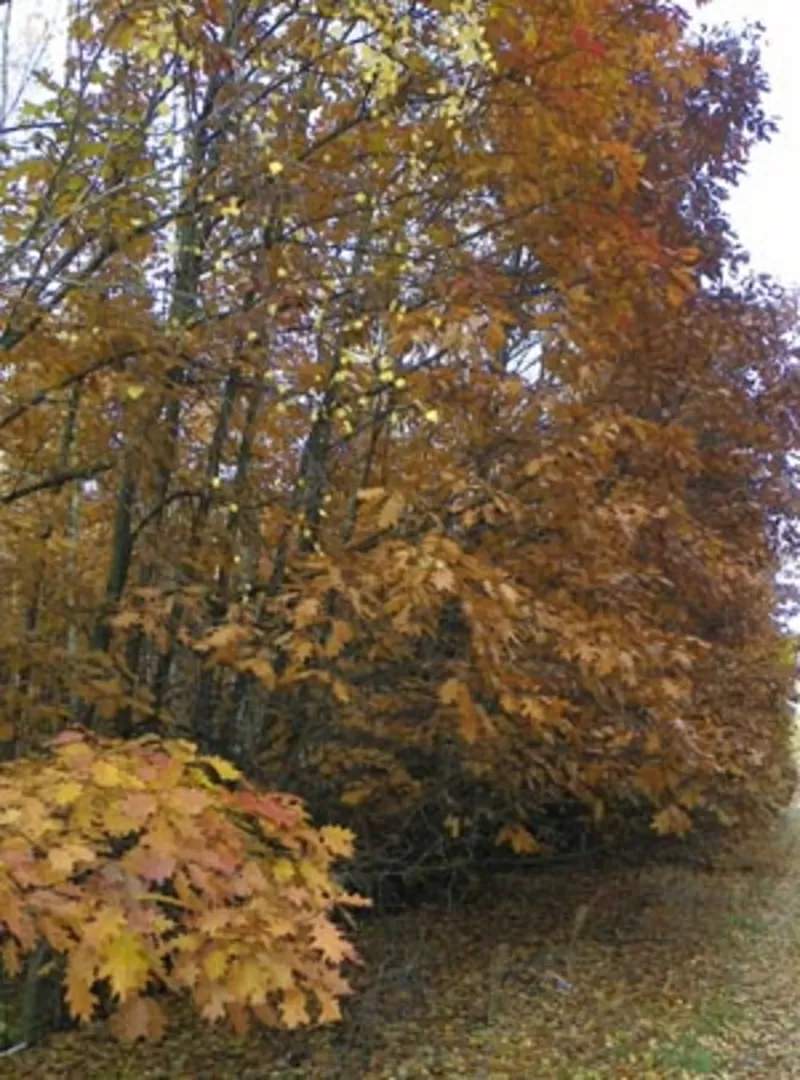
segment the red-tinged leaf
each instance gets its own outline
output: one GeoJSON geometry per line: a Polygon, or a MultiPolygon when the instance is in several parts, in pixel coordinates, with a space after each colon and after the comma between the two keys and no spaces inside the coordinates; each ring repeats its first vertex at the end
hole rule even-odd
{"type": "Polygon", "coordinates": [[[263,819],[280,828],[289,829],[296,827],[302,819],[302,811],[296,800],[289,796],[273,795],[258,795],[249,791],[234,793],[234,805],[244,812],[263,819]]]}
{"type": "Polygon", "coordinates": [[[227,1005],[227,1014],[233,1028],[237,1035],[242,1036],[246,1035],[250,1030],[252,1022],[252,1014],[250,1009],[246,1006],[236,1002],[232,1002],[227,1005]]]}
{"type": "Polygon", "coordinates": [[[140,844],[124,856],[123,864],[128,870],[153,884],[160,884],[171,879],[177,867],[177,857],[168,851],[159,851],[150,846],[140,844]]]}
{"type": "Polygon", "coordinates": [[[60,747],[77,743],[85,743],[87,739],[86,733],[79,729],[66,729],[52,738],[51,743],[56,747],[60,747]]]}
{"type": "Polygon", "coordinates": [[[155,812],[158,806],[158,802],[152,794],[145,792],[132,792],[126,796],[121,805],[121,812],[130,821],[132,829],[141,827],[155,812]]]}
{"type": "Polygon", "coordinates": [[[75,871],[97,862],[98,856],[93,849],[84,844],[72,843],[57,847],[51,848],[47,857],[48,864],[60,875],[67,877],[71,876],[75,871]]]}
{"type": "Polygon", "coordinates": [[[209,807],[210,797],[208,793],[200,789],[180,786],[173,789],[169,795],[169,803],[177,809],[190,816],[195,816],[200,814],[209,807]]]}
{"type": "Polygon", "coordinates": [[[265,1026],[270,1028],[280,1026],[280,1018],[277,1010],[272,1004],[268,1003],[253,1005],[251,1010],[256,1019],[265,1026]]]}
{"type": "Polygon", "coordinates": [[[158,1003],[151,998],[135,995],[126,999],[112,1015],[109,1022],[112,1031],[122,1042],[132,1042],[138,1040],[159,1041],[163,1036],[166,1026],[166,1017],[158,1003]]]}

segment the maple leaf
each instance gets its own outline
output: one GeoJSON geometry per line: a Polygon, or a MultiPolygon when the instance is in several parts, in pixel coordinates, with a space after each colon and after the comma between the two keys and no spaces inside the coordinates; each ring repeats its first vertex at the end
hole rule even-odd
{"type": "Polygon", "coordinates": [[[691,831],[692,827],[691,819],[678,805],[671,805],[660,811],[652,819],[652,829],[660,835],[675,835],[682,836],[691,831]]]}
{"type": "Polygon", "coordinates": [[[82,930],[82,937],[85,943],[96,951],[110,939],[118,935],[125,926],[126,919],[125,914],[121,907],[104,906],[94,917],[85,921],[82,930]]]}
{"type": "Polygon", "coordinates": [[[341,1020],[342,1016],[341,1008],[338,999],[333,995],[322,990],[316,989],[315,994],[320,1007],[319,1016],[319,1020],[321,1024],[335,1023],[341,1020]]]}
{"type": "Polygon", "coordinates": [[[353,852],[354,835],[349,829],[330,825],[321,827],[320,832],[320,838],[331,855],[337,858],[349,858],[353,852]]]}
{"type": "Polygon", "coordinates": [[[123,857],[123,866],[131,872],[154,884],[159,884],[171,879],[174,874],[178,864],[176,855],[167,850],[160,850],[148,843],[140,843],[123,857]]]}
{"type": "Polygon", "coordinates": [[[237,1035],[242,1036],[246,1035],[250,1029],[252,1012],[251,1009],[236,1002],[229,1002],[226,1011],[233,1028],[237,1035]]]}
{"type": "Polygon", "coordinates": [[[120,806],[120,812],[129,823],[131,830],[141,827],[158,808],[158,803],[155,797],[146,791],[127,794],[120,806]]]}
{"type": "Polygon", "coordinates": [[[152,964],[142,939],[123,929],[118,935],[108,941],[100,956],[98,971],[99,976],[107,978],[115,995],[123,1001],[131,995],[144,989],[150,977],[152,964]]]}
{"type": "MultiPolygon", "coordinates": [[[[302,802],[248,788],[235,765],[208,763],[193,745],[137,730],[193,731],[251,772],[354,806],[366,840],[413,852],[430,811],[461,837],[480,807],[513,807],[524,821],[577,794],[600,828],[630,812],[669,832],[687,828],[686,799],[732,826],[788,795],[790,671],[774,621],[780,560],[796,558],[796,298],[741,273],[723,196],[751,146],[765,136],[759,49],[733,34],[694,37],[675,4],[632,4],[618,20],[608,4],[431,4],[398,35],[397,10],[383,2],[288,6],[281,28],[304,80],[287,79],[274,35],[246,34],[247,78],[225,36],[226,3],[203,0],[180,28],[168,3],[120,19],[120,0],[92,5],[91,34],[105,51],[91,84],[49,74],[46,100],[33,102],[43,132],[70,132],[55,168],[48,138],[0,155],[3,377],[0,381],[0,573],[4,706],[0,737],[48,750],[0,766],[0,884],[14,899],[3,919],[25,953],[46,936],[57,951],[77,935],[88,981],[111,937],[98,905],[126,914],[119,930],[148,941],[154,972],[165,955],[203,1016],[245,1024],[249,1007],[204,974],[200,958],[223,940],[264,972],[303,970],[303,991],[333,1017],[343,988],[309,940],[308,923],[346,899],[327,867],[350,845],[313,827],[302,802]],[[174,62],[214,93],[188,126],[162,122],[163,71],[174,62]],[[364,24],[368,46],[325,30],[327,15],[364,24]],[[79,702],[87,724],[47,743],[79,702]],[[75,857],[81,846],[97,854],[86,875],[75,857]]],[[[68,53],[84,45],[88,27],[79,4],[62,28],[68,53]]],[[[131,1029],[149,1026],[136,1003],[131,1029]]],[[[263,1002],[264,1022],[285,1022],[263,1002]]]]}
{"type": "Polygon", "coordinates": [[[81,796],[83,789],[81,785],[74,781],[66,781],[55,788],[52,795],[53,802],[58,806],[66,807],[72,804],[81,796]]]}
{"type": "Polygon", "coordinates": [[[260,963],[251,957],[235,958],[230,966],[225,985],[234,1001],[255,1005],[264,1003],[267,995],[265,972],[260,963]]]}
{"type": "Polygon", "coordinates": [[[308,1012],[306,996],[299,988],[287,988],[282,994],[279,1003],[279,1007],[281,1018],[285,1027],[291,1030],[310,1023],[310,1017],[308,1012]]]}
{"type": "Polygon", "coordinates": [[[84,844],[74,842],[58,847],[51,848],[48,853],[47,860],[50,866],[60,875],[68,878],[78,867],[83,868],[97,861],[97,854],[93,849],[84,844]]]}
{"type": "Polygon", "coordinates": [[[325,917],[315,920],[312,931],[312,940],[314,947],[318,949],[328,961],[337,965],[345,960],[352,959],[355,955],[355,951],[351,943],[345,939],[336,926],[325,917]]]}
{"type": "Polygon", "coordinates": [[[201,962],[203,970],[208,978],[213,981],[218,981],[223,977],[231,960],[231,956],[224,949],[216,948],[213,949],[203,957],[201,962]]]}
{"type": "Polygon", "coordinates": [[[132,1042],[139,1039],[157,1041],[161,1039],[166,1027],[166,1017],[160,1005],[151,998],[135,994],[123,1001],[110,1018],[109,1023],[111,1030],[121,1041],[132,1042]]]}
{"type": "Polygon", "coordinates": [[[198,999],[199,1010],[203,1018],[213,1023],[226,1015],[228,1006],[230,1002],[229,993],[225,987],[218,983],[213,983],[203,988],[202,993],[198,999]]]}
{"type": "Polygon", "coordinates": [[[123,786],[127,779],[116,764],[112,762],[103,760],[99,760],[92,766],[91,775],[92,781],[102,788],[111,788],[123,786]]]}
{"type": "Polygon", "coordinates": [[[75,948],[68,954],[64,980],[65,998],[71,1014],[77,1020],[87,1022],[91,1019],[98,1004],[98,999],[92,991],[92,986],[95,980],[94,967],[94,957],[83,950],[75,948]]]}
{"type": "Polygon", "coordinates": [[[295,799],[277,794],[273,795],[260,795],[247,791],[234,793],[234,805],[246,812],[264,819],[280,828],[289,829],[296,827],[302,819],[302,813],[295,799]]]}
{"type": "Polygon", "coordinates": [[[438,567],[432,575],[431,580],[435,588],[441,592],[450,592],[454,591],[456,583],[455,575],[448,567],[438,567]]]}

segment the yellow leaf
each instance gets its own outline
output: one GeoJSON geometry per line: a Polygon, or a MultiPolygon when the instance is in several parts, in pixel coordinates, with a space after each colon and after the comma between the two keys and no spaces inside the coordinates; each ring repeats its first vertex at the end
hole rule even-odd
{"type": "Polygon", "coordinates": [[[240,771],[230,762],[220,756],[213,755],[200,758],[200,762],[211,767],[223,782],[234,782],[240,780],[242,775],[240,771]]]}
{"type": "Polygon", "coordinates": [[[58,786],[53,793],[52,800],[57,806],[68,806],[77,800],[82,793],[82,789],[81,785],[74,781],[67,781],[58,786]]]}
{"type": "Polygon", "coordinates": [[[122,786],[126,778],[117,766],[110,762],[98,761],[93,766],[91,772],[92,779],[99,787],[106,788],[112,788],[122,786]]]}
{"type": "Polygon", "coordinates": [[[323,826],[320,830],[320,836],[329,853],[335,857],[349,858],[353,851],[354,834],[349,830],[340,826],[323,826]]]}
{"type": "Polygon", "coordinates": [[[285,885],[294,880],[295,876],[295,865],[287,859],[278,859],[272,864],[271,869],[272,874],[276,882],[281,885],[285,885]]]}
{"type": "Polygon", "coordinates": [[[269,173],[274,177],[279,176],[284,170],[284,165],[280,162],[276,160],[269,163],[268,168],[269,173]]]}
{"type": "Polygon", "coordinates": [[[131,384],[126,389],[126,397],[135,402],[141,398],[145,392],[145,387],[140,384],[131,384]]]}
{"type": "Polygon", "coordinates": [[[204,956],[202,963],[203,969],[208,978],[213,981],[217,981],[221,979],[228,967],[229,959],[229,954],[223,950],[218,948],[212,950],[204,956]]]}
{"type": "Polygon", "coordinates": [[[105,956],[99,970],[100,977],[108,978],[113,992],[123,1001],[133,993],[143,990],[149,979],[151,966],[142,940],[136,935],[123,929],[115,938],[110,940],[105,950],[105,956]]]}
{"type": "Polygon", "coordinates": [[[254,958],[246,957],[237,960],[232,964],[226,982],[226,989],[237,998],[237,1003],[245,1004],[261,1004],[265,1002],[268,991],[266,979],[266,972],[254,958]]]}

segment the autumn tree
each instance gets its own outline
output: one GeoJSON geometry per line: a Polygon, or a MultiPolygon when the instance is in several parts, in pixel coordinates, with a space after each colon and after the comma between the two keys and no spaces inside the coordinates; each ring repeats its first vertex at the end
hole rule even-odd
{"type": "Polygon", "coordinates": [[[0,578],[6,603],[1,644],[4,743],[21,754],[74,718],[104,736],[185,735],[360,828],[366,846],[404,830],[485,831],[521,850],[536,850],[535,815],[553,802],[576,801],[599,823],[623,811],[680,834],[705,813],[731,823],[786,795],[790,679],[776,616],[775,572],[794,548],[796,374],[792,299],[747,271],[723,206],[753,144],[769,135],[756,36],[690,32],[686,13],[669,1],[473,0],[219,3],[91,0],[71,22],[65,74],[40,73],[41,96],[0,146],[3,190],[0,578]]]}

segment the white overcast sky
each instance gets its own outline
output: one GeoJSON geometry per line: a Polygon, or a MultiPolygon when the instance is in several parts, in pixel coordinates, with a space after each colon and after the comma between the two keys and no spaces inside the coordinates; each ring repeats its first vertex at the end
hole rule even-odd
{"type": "Polygon", "coordinates": [[[746,177],[731,197],[732,219],[744,244],[752,254],[753,269],[770,273],[787,285],[800,285],[800,211],[798,205],[800,170],[800,60],[797,54],[797,44],[800,37],[800,0],[712,0],[698,15],[699,20],[716,23],[727,21],[737,27],[748,21],[759,21],[767,28],[763,59],[771,82],[771,92],[767,100],[768,111],[778,119],[780,130],[771,143],[760,147],[755,152],[746,177]]]}

